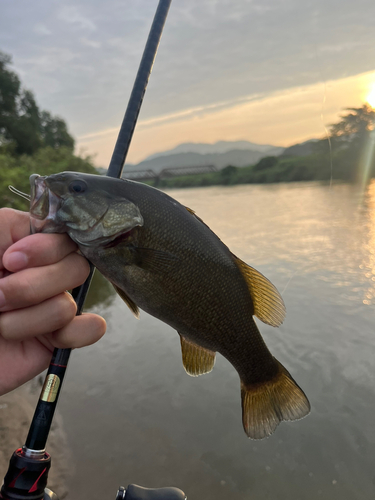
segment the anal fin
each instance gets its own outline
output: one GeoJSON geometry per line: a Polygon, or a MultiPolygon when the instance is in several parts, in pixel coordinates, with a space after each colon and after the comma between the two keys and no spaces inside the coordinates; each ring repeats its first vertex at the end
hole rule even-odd
{"type": "Polygon", "coordinates": [[[183,366],[188,374],[192,376],[198,376],[203,374],[208,373],[213,369],[215,362],[215,352],[202,347],[188,340],[180,334],[181,345],[183,366]]]}

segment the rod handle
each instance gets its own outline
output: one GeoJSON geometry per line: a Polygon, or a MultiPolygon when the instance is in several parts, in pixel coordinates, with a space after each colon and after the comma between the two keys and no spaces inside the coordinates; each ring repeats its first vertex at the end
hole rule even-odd
{"type": "Polygon", "coordinates": [[[145,488],[134,484],[130,484],[126,490],[121,486],[117,494],[116,500],[186,500],[187,498],[184,492],[179,489],[173,487],[159,488],[145,488]]]}
{"type": "Polygon", "coordinates": [[[10,460],[8,471],[4,479],[4,483],[1,489],[0,496],[1,500],[44,500],[44,491],[46,487],[48,474],[51,464],[51,458],[49,454],[45,452],[39,459],[26,457],[23,453],[22,448],[18,448],[13,454],[10,460]]]}

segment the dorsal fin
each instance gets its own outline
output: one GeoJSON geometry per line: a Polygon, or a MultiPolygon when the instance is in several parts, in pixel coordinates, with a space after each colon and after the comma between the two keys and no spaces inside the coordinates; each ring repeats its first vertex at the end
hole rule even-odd
{"type": "Polygon", "coordinates": [[[203,224],[210,229],[208,225],[196,214],[194,210],[190,208],[185,206],[185,207],[190,214],[191,214],[198,220],[203,224]]]}
{"type": "Polygon", "coordinates": [[[236,264],[239,268],[247,283],[254,305],[254,315],[259,318],[263,322],[272,326],[280,326],[285,318],[286,311],[284,301],[276,288],[266,277],[234,255],[232,254],[236,264]]]}
{"type": "Polygon", "coordinates": [[[112,283],[113,286],[118,294],[127,305],[137,319],[139,319],[140,314],[139,311],[138,307],[128,296],[123,290],[114,284],[112,283]]]}
{"type": "Polygon", "coordinates": [[[204,348],[188,340],[180,334],[181,345],[183,365],[187,373],[192,376],[198,376],[202,374],[209,373],[213,368],[215,361],[215,352],[204,348]]]}

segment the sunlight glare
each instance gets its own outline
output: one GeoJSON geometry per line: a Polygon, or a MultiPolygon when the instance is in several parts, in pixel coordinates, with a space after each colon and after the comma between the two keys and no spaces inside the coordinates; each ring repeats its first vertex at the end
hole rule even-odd
{"type": "Polygon", "coordinates": [[[375,108],[375,84],[373,84],[372,88],[369,94],[367,95],[366,100],[371,107],[374,108],[375,108]]]}

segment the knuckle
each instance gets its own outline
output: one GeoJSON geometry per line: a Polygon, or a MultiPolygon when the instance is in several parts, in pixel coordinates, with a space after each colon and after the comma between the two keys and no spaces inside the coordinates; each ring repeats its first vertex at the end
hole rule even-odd
{"type": "Polygon", "coordinates": [[[2,280],[1,289],[6,299],[6,304],[8,308],[18,307],[15,304],[21,305],[25,304],[34,303],[36,296],[36,290],[34,285],[32,281],[27,278],[27,276],[22,273],[13,273],[6,277],[2,280]]]}
{"type": "Polygon", "coordinates": [[[27,218],[30,216],[25,212],[20,211],[7,207],[4,207],[0,208],[0,225],[5,224],[9,224],[9,222],[16,221],[20,222],[20,218],[27,218]]]}
{"type": "Polygon", "coordinates": [[[2,207],[4,208],[0,208],[0,220],[9,220],[10,217],[13,217],[14,213],[15,212],[11,209],[7,207],[2,207]]]}
{"type": "MultiPolygon", "coordinates": [[[[40,291],[38,285],[32,280],[25,277],[21,285],[13,282],[13,292],[16,296],[22,294],[23,301],[27,304],[35,304],[39,303],[41,299],[40,295],[40,291]]],[[[17,273],[12,276],[16,277],[17,273]]],[[[21,280],[17,280],[18,282],[21,280]]]]}
{"type": "Polygon", "coordinates": [[[70,323],[74,318],[76,314],[77,308],[75,303],[71,296],[66,292],[56,297],[57,301],[56,306],[55,317],[56,329],[61,328],[66,325],[70,323]]]}
{"type": "Polygon", "coordinates": [[[4,208],[0,208],[0,220],[9,220],[9,219],[14,217],[17,213],[15,210],[8,207],[2,207],[4,208]]]}
{"type": "Polygon", "coordinates": [[[0,336],[4,338],[6,340],[12,340],[12,325],[10,321],[9,323],[9,314],[5,313],[1,313],[0,316],[0,336]]]}
{"type": "Polygon", "coordinates": [[[74,252],[70,257],[71,261],[72,270],[72,274],[77,282],[77,284],[81,284],[85,281],[88,276],[90,272],[90,267],[88,261],[83,257],[74,252]]]}
{"type": "Polygon", "coordinates": [[[64,258],[76,249],[76,244],[71,240],[67,234],[43,234],[45,243],[44,246],[46,252],[48,252],[48,257],[51,262],[58,262],[64,258]]]}

